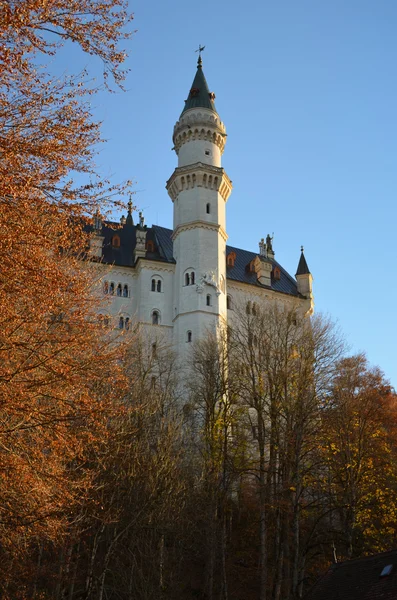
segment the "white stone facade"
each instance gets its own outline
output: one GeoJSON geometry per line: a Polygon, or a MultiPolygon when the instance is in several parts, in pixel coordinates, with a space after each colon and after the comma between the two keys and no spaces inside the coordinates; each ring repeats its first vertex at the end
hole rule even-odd
{"type": "MultiPolygon", "coordinates": [[[[109,317],[111,326],[129,331],[133,322],[148,326],[147,333],[149,338],[162,337],[170,342],[182,365],[193,342],[205,335],[206,331],[226,326],[233,317],[233,308],[249,301],[263,302],[272,299],[299,304],[304,312],[313,312],[312,279],[305,261],[298,268],[297,281],[287,274],[275,260],[270,238],[261,241],[259,253],[227,248],[226,217],[226,202],[232,190],[232,183],[220,164],[226,141],[226,131],[211,101],[209,109],[205,97],[202,106],[186,106],[174,129],[174,149],[178,157],[178,165],[165,186],[173,203],[173,232],[157,227],[146,229],[140,214],[140,224],[133,225],[131,215],[122,221],[124,229],[113,233],[96,228],[92,238],[91,253],[98,260],[102,255],[103,263],[98,265],[101,290],[107,300],[103,307],[103,314],[109,317]]],[[[208,93],[200,62],[194,83],[203,81],[202,88],[192,88],[190,94],[196,97],[208,93]]]]}

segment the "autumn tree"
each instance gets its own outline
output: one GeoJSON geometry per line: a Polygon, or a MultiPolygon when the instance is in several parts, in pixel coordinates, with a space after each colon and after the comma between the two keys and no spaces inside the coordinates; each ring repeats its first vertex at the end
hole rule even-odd
{"type": "Polygon", "coordinates": [[[0,19],[0,233],[1,278],[0,285],[0,432],[2,481],[0,503],[0,542],[5,554],[1,577],[4,596],[18,597],[12,587],[13,565],[23,565],[21,553],[28,557],[35,539],[53,540],[67,527],[71,512],[84,496],[91,477],[90,470],[84,459],[85,451],[106,433],[104,427],[112,409],[110,399],[120,394],[119,361],[115,345],[110,345],[95,316],[92,292],[93,278],[90,268],[81,266],[88,242],[83,232],[82,222],[120,191],[96,175],[93,161],[100,132],[90,113],[88,99],[95,90],[89,83],[87,73],[60,77],[51,75],[45,62],[54,56],[61,45],[73,43],[103,62],[104,72],[120,85],[125,74],[120,68],[125,56],[119,45],[125,36],[124,27],[128,21],[127,4],[124,0],[40,1],[29,2],[9,1],[3,4],[0,19]],[[70,176],[72,172],[91,178],[87,183],[75,185],[70,176]]]}
{"type": "Polygon", "coordinates": [[[365,356],[361,354],[344,359],[339,362],[322,414],[322,438],[327,468],[323,476],[324,494],[328,498],[332,511],[328,524],[333,533],[339,556],[350,558],[365,553],[383,551],[395,545],[396,535],[395,521],[397,512],[395,497],[397,487],[396,438],[396,397],[379,369],[370,367],[365,356]]]}

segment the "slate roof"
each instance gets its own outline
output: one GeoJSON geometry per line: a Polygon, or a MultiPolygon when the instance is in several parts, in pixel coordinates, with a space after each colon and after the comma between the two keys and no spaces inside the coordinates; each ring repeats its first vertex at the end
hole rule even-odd
{"type": "Polygon", "coordinates": [[[331,566],[327,572],[313,587],[304,598],[304,600],[396,600],[397,596],[397,550],[335,564],[331,566]],[[392,569],[389,575],[381,577],[382,569],[388,565],[392,565],[392,569]]]}
{"type": "Polygon", "coordinates": [[[210,91],[202,69],[201,57],[198,59],[197,71],[190,90],[181,115],[189,109],[199,107],[207,108],[216,112],[214,101],[210,98],[210,91]]]}
{"type": "MultiPolygon", "coordinates": [[[[130,267],[134,266],[133,257],[133,251],[135,247],[137,226],[125,225],[121,227],[116,223],[104,223],[100,234],[104,236],[103,251],[103,263],[130,267]],[[112,237],[117,234],[120,238],[120,248],[112,246],[112,237]]],[[[226,255],[233,251],[236,255],[235,262],[233,267],[228,266],[226,274],[228,280],[239,282],[266,289],[266,287],[258,283],[256,273],[249,271],[249,264],[256,257],[257,253],[240,249],[232,246],[226,245],[226,255]]],[[[146,252],[146,258],[171,263],[175,263],[173,256],[172,230],[154,224],[151,228],[147,228],[147,240],[153,240],[155,245],[155,252],[146,252]]],[[[280,280],[272,279],[271,290],[295,296],[299,296],[295,279],[276,261],[272,259],[273,266],[278,266],[280,270],[280,280]]]]}

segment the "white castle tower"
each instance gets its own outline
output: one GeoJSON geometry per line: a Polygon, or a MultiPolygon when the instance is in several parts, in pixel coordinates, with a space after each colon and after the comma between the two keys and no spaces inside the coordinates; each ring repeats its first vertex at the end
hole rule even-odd
{"type": "Polygon", "coordinates": [[[174,302],[173,327],[175,348],[180,358],[184,357],[189,343],[205,335],[206,331],[213,330],[226,323],[226,239],[225,205],[233,186],[220,163],[226,140],[226,130],[215,108],[215,96],[209,89],[203,73],[201,56],[199,56],[196,74],[183,110],[174,128],[173,139],[175,151],[178,157],[178,166],[167,183],[167,190],[174,204],[173,233],[173,253],[176,264],[173,295],[174,302]]]}

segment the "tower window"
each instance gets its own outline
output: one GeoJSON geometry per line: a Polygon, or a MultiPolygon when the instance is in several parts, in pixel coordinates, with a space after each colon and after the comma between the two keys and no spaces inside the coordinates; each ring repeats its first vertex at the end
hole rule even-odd
{"type": "Polygon", "coordinates": [[[162,284],[161,280],[158,280],[157,283],[157,292],[161,292],[162,284]]]}
{"type": "Polygon", "coordinates": [[[109,293],[110,295],[114,295],[115,284],[112,282],[111,281],[109,288],[109,293]]]}
{"type": "Polygon", "coordinates": [[[211,156],[211,151],[208,149],[205,150],[205,155],[207,156],[211,156]]]}
{"type": "Polygon", "coordinates": [[[249,300],[246,305],[246,313],[247,315],[251,314],[251,303],[249,300]]]}
{"type": "Polygon", "coordinates": [[[122,287],[120,283],[117,286],[117,288],[116,293],[118,297],[121,297],[122,295],[122,287]]]}
{"type": "Polygon", "coordinates": [[[118,235],[114,235],[112,239],[112,246],[116,248],[119,248],[120,246],[120,237],[118,235]]]}
{"type": "Polygon", "coordinates": [[[123,329],[124,327],[124,318],[121,316],[120,315],[118,327],[119,329],[123,329]]]}
{"type": "Polygon", "coordinates": [[[106,280],[103,285],[103,290],[104,294],[108,294],[109,292],[109,284],[106,280]]]}
{"type": "Polygon", "coordinates": [[[192,342],[192,333],[191,331],[187,331],[187,337],[186,341],[189,343],[192,342]]]}
{"type": "Polygon", "coordinates": [[[125,325],[124,323],[125,329],[126,330],[128,331],[130,328],[130,321],[129,317],[126,317],[125,320],[125,325]]]}
{"type": "Polygon", "coordinates": [[[126,283],[123,288],[123,297],[128,298],[129,296],[129,291],[128,286],[126,283]]]}
{"type": "Polygon", "coordinates": [[[190,277],[191,281],[191,285],[194,285],[195,281],[195,273],[193,272],[191,272],[191,276],[190,277]]]}
{"type": "Polygon", "coordinates": [[[206,297],[206,304],[207,306],[211,306],[211,295],[208,294],[206,297]]]}
{"type": "Polygon", "coordinates": [[[207,203],[206,206],[206,213],[209,214],[210,214],[210,203],[207,203]]]}
{"type": "Polygon", "coordinates": [[[189,273],[186,273],[185,276],[185,284],[186,286],[190,285],[190,277],[189,273]]]}
{"type": "Polygon", "coordinates": [[[232,309],[232,300],[230,295],[227,295],[226,301],[227,309],[230,310],[232,309]]]}
{"type": "Polygon", "coordinates": [[[158,344],[154,343],[152,345],[152,357],[155,358],[156,358],[157,354],[157,345],[158,344]]]}
{"type": "Polygon", "coordinates": [[[160,322],[160,315],[158,311],[156,310],[155,309],[152,313],[152,324],[154,325],[158,325],[160,322]]]}
{"type": "Polygon", "coordinates": [[[151,291],[154,291],[152,292],[156,291],[156,280],[154,279],[152,279],[151,284],[151,291]]]}

